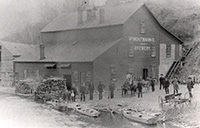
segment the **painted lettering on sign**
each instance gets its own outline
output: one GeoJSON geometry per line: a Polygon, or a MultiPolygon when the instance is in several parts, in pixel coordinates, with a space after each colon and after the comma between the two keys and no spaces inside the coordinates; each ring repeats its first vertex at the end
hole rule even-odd
{"type": "Polygon", "coordinates": [[[152,50],[151,49],[150,46],[135,46],[134,49],[135,50],[148,51],[152,50]]]}
{"type": "Polygon", "coordinates": [[[142,37],[129,37],[129,41],[133,41],[142,42],[155,42],[155,39],[154,38],[142,37]]]}

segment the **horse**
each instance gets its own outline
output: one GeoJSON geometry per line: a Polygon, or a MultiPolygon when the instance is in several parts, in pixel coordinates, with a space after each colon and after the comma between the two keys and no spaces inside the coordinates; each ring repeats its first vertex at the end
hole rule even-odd
{"type": "Polygon", "coordinates": [[[134,97],[137,90],[137,85],[133,83],[128,86],[130,86],[129,90],[131,91],[131,98],[133,95],[134,97]]]}
{"type": "Polygon", "coordinates": [[[129,86],[129,82],[126,81],[122,86],[122,97],[125,97],[123,96],[128,95],[129,86]]]}

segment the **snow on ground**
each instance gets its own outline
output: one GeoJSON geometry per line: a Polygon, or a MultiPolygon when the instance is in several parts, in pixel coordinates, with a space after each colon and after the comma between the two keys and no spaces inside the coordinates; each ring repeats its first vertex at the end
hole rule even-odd
{"type": "MultiPolygon", "coordinates": [[[[82,125],[86,125],[82,122],[80,122],[76,121],[74,116],[76,115],[67,116],[63,113],[57,111],[53,109],[49,109],[46,105],[36,103],[30,100],[25,99],[11,95],[7,93],[0,93],[0,127],[11,128],[53,128],[72,127],[74,128],[79,127],[82,125]]],[[[12,89],[8,88],[10,89],[1,88],[4,92],[8,92],[12,90],[12,89]]]]}
{"type": "MultiPolygon", "coordinates": [[[[4,87],[0,87],[0,127],[13,128],[59,128],[74,127],[72,128],[81,127],[102,127],[94,124],[90,125],[89,123],[82,121],[76,119],[79,117],[75,114],[67,115],[64,113],[59,112],[53,109],[51,109],[47,106],[43,104],[39,104],[27,99],[21,98],[14,95],[14,88],[4,87]]],[[[109,93],[104,93],[103,100],[99,101],[96,93],[94,101],[89,101],[88,95],[86,102],[79,102],[79,99],[77,99],[79,103],[90,105],[96,105],[101,104],[108,105],[114,107],[118,104],[126,104],[129,106],[133,106],[139,108],[151,109],[156,110],[160,110],[158,103],[158,96],[165,96],[164,90],[158,90],[158,85],[156,88],[156,92],[152,92],[144,93],[142,98],[138,98],[137,96],[133,97],[127,96],[129,97],[121,98],[121,91],[115,91],[115,99],[107,99],[107,94],[109,93]]],[[[171,121],[173,124],[181,128],[183,127],[194,128],[200,128],[200,89],[200,85],[195,85],[194,92],[193,90],[194,96],[194,100],[198,103],[196,109],[188,110],[189,109],[185,106],[183,111],[178,116],[175,120],[171,121]]],[[[180,86],[180,90],[184,95],[187,90],[185,85],[180,86]]],[[[170,93],[172,93],[172,88],[170,88],[170,93]]]]}
{"type": "Polygon", "coordinates": [[[178,115],[178,116],[173,122],[173,123],[182,128],[200,128],[200,84],[196,84],[193,90],[194,99],[192,101],[193,103],[197,103],[197,104],[196,108],[192,109],[188,109],[188,108],[186,105],[180,115],[178,115]]]}

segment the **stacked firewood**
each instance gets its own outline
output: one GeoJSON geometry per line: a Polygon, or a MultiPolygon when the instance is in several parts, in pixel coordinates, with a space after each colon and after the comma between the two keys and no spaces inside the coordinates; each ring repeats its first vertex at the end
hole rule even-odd
{"type": "Polygon", "coordinates": [[[30,79],[24,79],[26,80],[21,80],[16,84],[15,88],[15,92],[17,93],[26,94],[30,94],[34,93],[34,92],[36,86],[36,82],[34,80],[30,79]]]}
{"type": "Polygon", "coordinates": [[[54,99],[60,99],[63,95],[63,94],[65,91],[66,86],[65,81],[65,79],[59,78],[47,78],[49,79],[44,79],[39,85],[36,90],[35,95],[35,100],[37,101],[42,100],[44,102],[54,99]]]}

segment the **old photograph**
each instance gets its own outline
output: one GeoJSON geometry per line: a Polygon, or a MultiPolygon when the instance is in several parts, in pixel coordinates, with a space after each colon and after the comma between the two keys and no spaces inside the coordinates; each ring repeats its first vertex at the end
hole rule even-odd
{"type": "Polygon", "coordinates": [[[0,0],[0,95],[0,127],[3,128],[200,128],[200,0],[0,0]]]}

